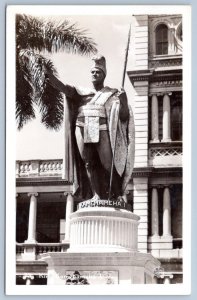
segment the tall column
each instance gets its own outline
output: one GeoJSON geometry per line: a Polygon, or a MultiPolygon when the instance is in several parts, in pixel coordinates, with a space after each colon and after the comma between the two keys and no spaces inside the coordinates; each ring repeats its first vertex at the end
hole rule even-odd
{"type": "Polygon", "coordinates": [[[29,193],[28,195],[30,198],[29,215],[28,232],[28,237],[26,242],[30,243],[35,243],[36,241],[36,226],[37,208],[37,199],[38,193],[29,193]]]}
{"type": "Polygon", "coordinates": [[[170,142],[171,140],[171,125],[170,108],[170,99],[169,95],[165,94],[163,98],[163,137],[162,142],[170,142]]]}
{"type": "Polygon", "coordinates": [[[158,236],[159,234],[159,223],[158,206],[158,193],[157,188],[153,188],[152,191],[152,197],[151,201],[152,203],[152,207],[151,224],[151,235],[154,236],[158,236]]]}
{"type": "Polygon", "coordinates": [[[163,199],[163,236],[171,236],[171,210],[170,195],[170,191],[168,187],[166,187],[164,188],[163,199]]]}
{"type": "Polygon", "coordinates": [[[70,193],[64,193],[66,194],[63,194],[67,196],[66,203],[65,221],[65,237],[63,241],[64,242],[68,242],[70,239],[70,214],[73,213],[74,207],[74,202],[73,195],[70,193]]]}
{"type": "Polygon", "coordinates": [[[151,141],[154,142],[159,142],[159,126],[158,109],[158,99],[156,95],[153,95],[151,101],[151,141]]]}

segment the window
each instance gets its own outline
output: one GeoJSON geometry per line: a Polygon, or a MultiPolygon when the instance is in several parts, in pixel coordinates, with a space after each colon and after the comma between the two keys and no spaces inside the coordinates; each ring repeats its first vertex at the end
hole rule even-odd
{"type": "Polygon", "coordinates": [[[160,25],[158,25],[156,29],[156,55],[161,55],[168,54],[168,27],[166,25],[162,24],[160,25]]]}
{"type": "Polygon", "coordinates": [[[182,94],[180,93],[174,93],[173,96],[171,100],[171,135],[172,141],[182,141],[182,94]]]}

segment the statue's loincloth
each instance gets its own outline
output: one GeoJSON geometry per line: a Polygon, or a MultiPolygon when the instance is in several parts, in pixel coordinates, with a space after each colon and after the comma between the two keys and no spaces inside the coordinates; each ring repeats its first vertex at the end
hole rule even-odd
{"type": "Polygon", "coordinates": [[[106,115],[104,106],[92,104],[93,105],[86,105],[79,108],[78,115],[76,123],[76,126],[83,127],[84,129],[84,143],[98,143],[99,141],[99,131],[102,130],[108,130],[106,115]]]}

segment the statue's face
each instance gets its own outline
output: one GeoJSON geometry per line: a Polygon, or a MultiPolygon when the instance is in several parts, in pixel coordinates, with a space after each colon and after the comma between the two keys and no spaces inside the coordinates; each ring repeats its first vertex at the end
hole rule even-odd
{"type": "Polygon", "coordinates": [[[95,83],[101,83],[103,82],[105,78],[105,74],[104,73],[101,69],[97,68],[92,68],[91,70],[91,74],[92,82],[95,83]]]}

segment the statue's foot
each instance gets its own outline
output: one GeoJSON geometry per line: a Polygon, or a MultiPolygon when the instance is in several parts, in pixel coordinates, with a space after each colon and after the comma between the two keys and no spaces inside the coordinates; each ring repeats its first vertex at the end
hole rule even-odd
{"type": "Polygon", "coordinates": [[[94,201],[100,200],[100,198],[98,194],[96,194],[89,200],[94,201]]]}
{"type": "Polygon", "coordinates": [[[119,196],[118,199],[120,202],[121,203],[126,203],[125,199],[121,196],[119,196]]]}

